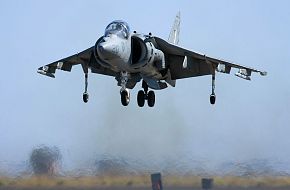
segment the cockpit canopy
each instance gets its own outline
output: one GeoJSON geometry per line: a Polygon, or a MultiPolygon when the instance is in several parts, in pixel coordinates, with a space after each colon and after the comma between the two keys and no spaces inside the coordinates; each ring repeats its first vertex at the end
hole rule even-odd
{"type": "Polygon", "coordinates": [[[127,23],[123,21],[117,20],[118,21],[114,21],[107,26],[105,30],[105,36],[108,36],[110,34],[114,34],[120,37],[128,39],[127,38],[129,37],[130,33],[130,29],[127,23]]]}

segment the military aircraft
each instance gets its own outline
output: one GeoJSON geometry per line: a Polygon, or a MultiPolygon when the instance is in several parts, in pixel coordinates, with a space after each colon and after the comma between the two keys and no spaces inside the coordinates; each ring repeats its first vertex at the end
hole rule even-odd
{"type": "Polygon", "coordinates": [[[106,27],[104,35],[98,39],[95,45],[79,53],[44,66],[38,69],[38,73],[54,78],[56,69],[67,71],[71,71],[72,67],[79,64],[82,66],[85,78],[85,89],[83,95],[83,100],[86,104],[89,98],[88,91],[88,76],[89,70],[93,73],[106,75],[115,77],[120,87],[121,102],[123,106],[128,106],[130,99],[130,93],[129,89],[133,89],[138,82],[142,81],[142,86],[143,90],[138,91],[137,102],[140,107],[144,106],[146,99],[149,107],[153,107],[155,103],[155,94],[153,90],[162,90],[170,86],[175,87],[177,79],[210,75],[212,79],[211,88],[210,103],[214,105],[216,100],[215,89],[215,78],[217,72],[229,74],[232,68],[238,69],[236,76],[247,80],[251,80],[251,73],[256,72],[265,77],[267,73],[259,70],[243,66],[230,62],[218,59],[202,54],[188,50],[178,46],[180,29],[180,12],[176,17],[170,33],[168,41],[162,39],[151,34],[145,35],[135,31],[131,32],[129,26],[126,22],[118,20],[112,22],[106,27]]]}

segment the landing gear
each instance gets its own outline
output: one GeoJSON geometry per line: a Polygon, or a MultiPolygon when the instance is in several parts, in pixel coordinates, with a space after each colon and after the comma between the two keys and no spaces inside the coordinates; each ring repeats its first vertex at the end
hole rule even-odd
{"type": "Polygon", "coordinates": [[[84,103],[87,103],[89,99],[89,94],[87,93],[83,93],[83,99],[84,103]]]}
{"type": "Polygon", "coordinates": [[[124,90],[122,91],[121,92],[121,102],[123,106],[128,106],[128,105],[130,101],[130,94],[128,90],[124,90]]]}
{"type": "Polygon", "coordinates": [[[85,73],[85,92],[83,94],[83,99],[84,103],[87,103],[89,99],[89,95],[87,91],[88,87],[88,73],[85,73]]]}
{"type": "Polygon", "coordinates": [[[154,91],[149,91],[148,93],[148,86],[146,82],[144,80],[142,83],[142,88],[145,90],[140,90],[138,93],[137,98],[137,102],[139,107],[143,107],[145,103],[145,101],[146,99],[149,107],[154,107],[155,103],[155,95],[154,91]]]}
{"type": "Polygon", "coordinates": [[[210,102],[213,106],[215,103],[216,99],[216,95],[215,94],[211,94],[210,97],[210,102]]]}
{"type": "Polygon", "coordinates": [[[138,93],[137,98],[137,102],[139,107],[143,107],[145,103],[145,92],[142,90],[141,89],[138,93]]]}
{"type": "Polygon", "coordinates": [[[154,107],[155,103],[155,95],[154,91],[149,91],[149,92],[147,96],[147,102],[149,107],[154,107]]]}
{"type": "Polygon", "coordinates": [[[121,79],[120,77],[121,84],[121,88],[120,92],[121,96],[121,102],[123,106],[128,106],[130,101],[130,93],[128,89],[126,87],[128,80],[128,73],[126,72],[121,72],[121,79]]]}
{"type": "Polygon", "coordinates": [[[210,96],[210,102],[213,106],[214,105],[216,101],[215,88],[215,74],[213,74],[212,77],[212,94],[210,96]]]}

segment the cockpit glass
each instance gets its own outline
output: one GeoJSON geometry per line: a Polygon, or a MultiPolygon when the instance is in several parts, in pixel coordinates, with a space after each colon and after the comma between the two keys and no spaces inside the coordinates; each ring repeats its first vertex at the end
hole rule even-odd
{"type": "Polygon", "coordinates": [[[128,39],[126,38],[128,38],[130,34],[130,30],[128,24],[126,22],[122,21],[113,21],[113,22],[109,24],[106,28],[105,32],[105,36],[107,36],[111,34],[114,34],[120,37],[128,39]]]}

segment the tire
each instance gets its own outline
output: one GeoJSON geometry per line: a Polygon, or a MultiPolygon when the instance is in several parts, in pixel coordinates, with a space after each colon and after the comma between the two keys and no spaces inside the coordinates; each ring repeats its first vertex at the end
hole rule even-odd
{"type": "Polygon", "coordinates": [[[216,100],[216,96],[212,94],[210,97],[210,102],[213,106],[215,104],[216,100]]]}
{"type": "Polygon", "coordinates": [[[145,103],[145,94],[143,90],[140,90],[138,93],[137,98],[137,102],[139,107],[143,107],[145,103]]]}
{"type": "Polygon", "coordinates": [[[87,103],[89,99],[89,97],[88,93],[84,93],[83,95],[83,99],[84,103],[87,103]]]}
{"type": "Polygon", "coordinates": [[[155,95],[154,91],[149,91],[148,95],[148,99],[147,102],[149,107],[154,107],[155,103],[155,95]]]}
{"type": "Polygon", "coordinates": [[[121,102],[123,106],[128,106],[130,100],[129,95],[129,93],[125,90],[124,89],[121,93],[121,102]]]}

